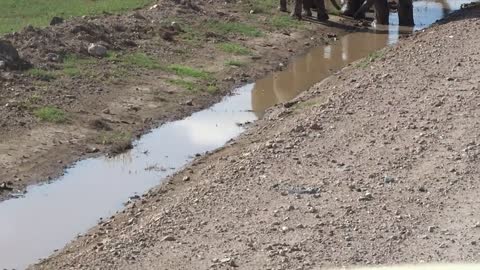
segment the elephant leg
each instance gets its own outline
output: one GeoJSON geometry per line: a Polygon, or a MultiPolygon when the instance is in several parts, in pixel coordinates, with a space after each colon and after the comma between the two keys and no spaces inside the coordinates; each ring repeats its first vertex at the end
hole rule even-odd
{"type": "Polygon", "coordinates": [[[287,0],[280,0],[280,11],[285,12],[287,12],[287,0]]]}
{"type": "Polygon", "coordinates": [[[360,9],[364,2],[364,0],[346,0],[346,2],[344,6],[342,8],[342,14],[346,16],[353,17],[358,10],[360,9]]]}
{"type": "Polygon", "coordinates": [[[389,12],[388,1],[386,0],[375,0],[374,2],[375,10],[375,15],[376,23],[379,24],[384,25],[388,25],[389,23],[389,12]]]}
{"type": "Polygon", "coordinates": [[[311,10],[313,7],[313,0],[303,0],[303,7],[305,16],[312,16],[312,14],[311,10]]]}
{"type": "Polygon", "coordinates": [[[301,19],[302,17],[302,12],[303,0],[295,0],[294,3],[294,10],[293,10],[291,15],[292,17],[296,17],[297,19],[301,19]]]}
{"type": "Polygon", "coordinates": [[[413,5],[412,0],[399,0],[398,17],[399,15],[399,25],[402,26],[414,26],[413,9],[413,5]]]}
{"type": "Polygon", "coordinates": [[[365,18],[365,13],[373,6],[376,1],[380,1],[378,0],[367,0],[355,13],[353,16],[355,19],[361,19],[365,18]]]}
{"type": "Polygon", "coordinates": [[[316,2],[314,2],[317,9],[317,19],[320,21],[327,21],[329,18],[328,14],[325,7],[325,3],[324,0],[313,0],[316,2]]]}

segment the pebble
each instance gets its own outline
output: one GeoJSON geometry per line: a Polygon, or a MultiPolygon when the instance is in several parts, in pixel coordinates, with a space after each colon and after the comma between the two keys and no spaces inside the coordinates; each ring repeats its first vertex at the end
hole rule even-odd
{"type": "Polygon", "coordinates": [[[176,241],[176,238],[170,235],[169,236],[165,236],[161,241],[163,242],[168,241],[176,241]]]}
{"type": "Polygon", "coordinates": [[[103,57],[107,55],[107,48],[104,46],[99,44],[91,43],[88,47],[88,53],[93,56],[99,57],[103,57]]]}

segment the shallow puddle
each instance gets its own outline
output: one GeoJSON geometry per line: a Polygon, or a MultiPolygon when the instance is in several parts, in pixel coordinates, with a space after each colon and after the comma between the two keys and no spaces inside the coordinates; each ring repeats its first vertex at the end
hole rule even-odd
{"type": "Polygon", "coordinates": [[[252,106],[258,117],[262,117],[265,110],[273,105],[291,100],[299,94],[348,64],[365,57],[374,51],[397,42],[401,33],[410,33],[414,30],[419,30],[429,26],[434,22],[443,17],[452,11],[460,8],[461,4],[472,2],[470,1],[454,1],[418,1],[414,2],[415,25],[414,29],[402,27],[398,27],[398,16],[395,12],[390,15],[390,24],[388,27],[380,26],[375,30],[367,32],[356,32],[343,37],[330,45],[322,47],[318,47],[311,50],[305,55],[299,58],[282,71],[257,81],[254,88],[253,93],[252,106]]]}
{"type": "MultiPolygon", "coordinates": [[[[398,40],[398,27],[390,26],[386,33],[367,32],[350,34],[327,46],[313,49],[307,54],[297,59],[283,71],[274,74],[263,79],[235,90],[233,96],[227,97],[212,107],[194,114],[186,119],[166,124],[146,135],[136,142],[133,150],[114,158],[102,158],[89,159],[79,162],[65,172],[64,176],[49,184],[30,186],[25,196],[0,203],[0,269],[22,269],[61,248],[78,234],[83,233],[96,224],[100,217],[107,217],[122,209],[124,203],[133,195],[140,194],[161,183],[164,179],[190,162],[195,154],[217,149],[245,130],[240,124],[254,121],[263,115],[265,110],[275,104],[289,100],[342,67],[398,40]]],[[[448,9],[437,2],[414,1],[417,29],[425,27],[443,16],[448,9]]],[[[451,10],[458,9],[462,3],[466,3],[471,1],[448,1],[451,10]]],[[[391,19],[395,25],[396,14],[392,14],[391,19]]]]}

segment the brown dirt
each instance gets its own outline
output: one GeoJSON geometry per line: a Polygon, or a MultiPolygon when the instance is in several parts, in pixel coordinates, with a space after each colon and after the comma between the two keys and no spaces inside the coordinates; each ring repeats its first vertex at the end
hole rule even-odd
{"type": "Polygon", "coordinates": [[[296,104],[288,109],[280,106],[273,109],[235,142],[212,154],[198,159],[191,166],[169,179],[168,183],[149,192],[138,201],[129,205],[124,212],[102,223],[33,269],[308,269],[347,265],[445,261],[479,261],[478,244],[480,240],[479,166],[480,88],[480,8],[474,8],[450,17],[448,23],[435,26],[401,41],[398,45],[384,50],[382,56],[363,68],[355,63],[323,81],[295,100],[296,104]],[[181,181],[188,175],[191,181],[181,181]]]}
{"type": "Polygon", "coordinates": [[[313,46],[330,42],[327,33],[343,34],[348,29],[352,29],[353,22],[345,21],[340,29],[305,21],[300,28],[293,27],[278,29],[269,24],[272,14],[249,14],[249,2],[199,1],[176,1],[164,0],[158,2],[158,7],[153,9],[146,8],[122,15],[111,15],[77,18],[58,25],[42,29],[27,27],[21,32],[7,35],[3,38],[13,43],[22,58],[31,62],[40,73],[14,71],[0,72],[0,184],[5,187],[0,190],[0,200],[7,198],[14,192],[23,190],[27,185],[55,177],[76,160],[104,153],[120,151],[129,145],[124,138],[135,137],[164,122],[183,117],[212,104],[228,93],[236,85],[256,79],[277,68],[279,62],[283,62],[313,46]],[[172,72],[165,69],[169,64],[180,64],[206,70],[214,75],[212,81],[199,81],[199,91],[190,91],[168,83],[168,79],[179,79],[172,72]],[[203,25],[211,21],[245,23],[256,27],[265,34],[260,37],[250,37],[237,33],[216,33],[206,31],[203,25]],[[42,122],[35,115],[35,111],[46,106],[58,107],[66,113],[66,122],[59,124],[42,122]],[[139,52],[159,61],[160,68],[147,68],[123,63],[122,58],[139,52]],[[218,49],[218,43],[227,41],[243,45],[252,51],[252,55],[234,56],[218,49]],[[91,42],[102,44],[118,56],[98,59],[88,56],[87,47],[91,42]],[[248,63],[242,68],[225,67],[225,61],[233,58],[248,63]],[[218,90],[214,93],[206,91],[206,83],[213,83],[218,90]],[[72,55],[77,58],[72,69],[66,62],[72,55]],[[119,142],[104,139],[122,137],[119,142]],[[170,26],[174,20],[181,29],[170,26]],[[68,76],[67,69],[75,74],[68,76]]]}

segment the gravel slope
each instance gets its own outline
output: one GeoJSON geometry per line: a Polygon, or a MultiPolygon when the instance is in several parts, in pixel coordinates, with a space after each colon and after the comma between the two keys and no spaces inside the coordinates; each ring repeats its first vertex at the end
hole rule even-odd
{"type": "Polygon", "coordinates": [[[57,254],[31,269],[300,269],[325,268],[331,266],[449,261],[479,261],[480,221],[479,183],[480,125],[480,9],[476,8],[450,17],[450,21],[403,40],[399,45],[384,50],[380,57],[364,68],[354,64],[315,86],[296,100],[296,104],[275,108],[234,143],[206,157],[201,158],[184,171],[173,177],[168,184],[150,192],[135,203],[130,204],[123,213],[101,224],[57,254]]]}

